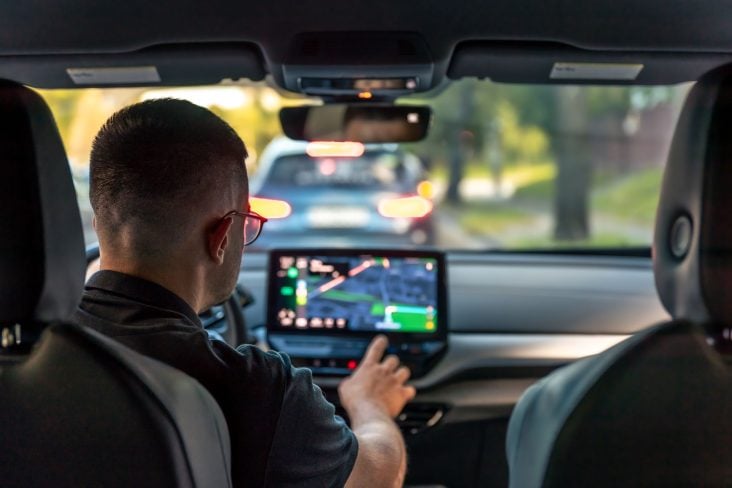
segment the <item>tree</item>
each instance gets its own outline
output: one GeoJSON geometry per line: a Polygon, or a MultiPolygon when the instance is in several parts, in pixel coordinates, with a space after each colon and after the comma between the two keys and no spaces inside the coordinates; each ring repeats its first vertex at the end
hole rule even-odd
{"type": "Polygon", "coordinates": [[[459,187],[464,175],[464,170],[468,152],[473,142],[474,136],[474,132],[465,127],[465,122],[471,121],[474,113],[475,87],[471,84],[460,84],[457,119],[452,125],[449,164],[449,177],[446,197],[447,201],[454,203],[460,202],[459,187]]]}
{"type": "Polygon", "coordinates": [[[556,240],[581,240],[589,237],[589,198],[591,167],[587,146],[586,129],[588,120],[587,113],[587,91],[577,86],[562,86],[555,89],[556,104],[555,109],[554,152],[558,169],[555,187],[555,224],[554,235],[556,240]]]}

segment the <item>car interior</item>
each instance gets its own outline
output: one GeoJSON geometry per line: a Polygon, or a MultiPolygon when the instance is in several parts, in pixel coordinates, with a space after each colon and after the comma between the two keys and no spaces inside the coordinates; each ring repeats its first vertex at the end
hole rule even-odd
{"type": "MultiPolygon", "coordinates": [[[[730,246],[726,133],[732,93],[730,8],[720,2],[510,1],[348,2],[107,2],[77,0],[71,4],[18,2],[0,7],[0,93],[0,225],[3,229],[0,247],[0,410],[3,486],[231,486],[228,428],[215,401],[192,378],[65,320],[81,298],[86,265],[98,258],[88,204],[88,164],[82,150],[107,116],[125,104],[153,96],[202,96],[195,86],[260,97],[256,120],[241,105],[207,104],[238,128],[257,123],[271,128],[267,136],[241,134],[252,155],[252,182],[283,134],[309,142],[299,144],[323,177],[339,172],[333,158],[358,158],[374,144],[420,160],[431,184],[397,194],[375,193],[380,200],[367,212],[355,180],[340,180],[349,187],[338,199],[298,212],[305,185],[276,194],[251,195],[267,218],[260,247],[246,248],[236,291],[227,301],[200,315],[212,339],[287,352],[296,366],[310,368],[326,397],[338,407],[337,385],[355,368],[369,340],[377,332],[388,335],[391,349],[412,371],[417,396],[396,419],[405,437],[409,459],[405,487],[531,486],[715,486],[729,484],[730,415],[728,257],[730,246]],[[565,365],[583,372],[567,397],[555,398],[533,413],[546,428],[520,434],[516,458],[506,459],[507,423],[525,390],[565,365]],[[581,208],[591,223],[562,229],[581,208]],[[431,231],[417,240],[411,230],[428,220],[431,231]],[[577,190],[572,178],[586,181],[590,190],[577,190]],[[268,110],[264,101],[277,95],[277,109],[268,110]],[[384,282],[377,301],[367,291],[384,282]],[[71,109],[87,118],[70,122],[71,109]]],[[[331,183],[320,194],[337,194],[331,183]]]]}
{"type": "Polygon", "coordinates": [[[202,386],[181,372],[136,353],[91,330],[65,322],[80,300],[86,265],[81,222],[66,157],[53,118],[44,101],[32,90],[17,84],[5,82],[0,87],[3,167],[3,208],[2,299],[3,347],[1,388],[4,400],[0,412],[3,423],[3,484],[10,486],[93,486],[231,486],[229,433],[219,406],[202,386]],[[43,339],[32,351],[28,348],[43,330],[43,339]]]}

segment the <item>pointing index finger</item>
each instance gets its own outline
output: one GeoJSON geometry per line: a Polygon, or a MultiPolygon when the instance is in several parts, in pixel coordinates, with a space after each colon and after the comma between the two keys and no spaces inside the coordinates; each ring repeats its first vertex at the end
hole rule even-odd
{"type": "Polygon", "coordinates": [[[382,358],[385,352],[388,345],[388,341],[386,337],[382,335],[379,335],[372,340],[366,351],[363,358],[362,363],[378,363],[382,358]]]}

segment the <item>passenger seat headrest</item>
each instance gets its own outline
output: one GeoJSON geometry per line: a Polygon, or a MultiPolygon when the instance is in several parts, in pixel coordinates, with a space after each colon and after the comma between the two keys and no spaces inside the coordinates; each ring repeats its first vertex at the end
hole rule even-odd
{"type": "Polygon", "coordinates": [[[84,243],[79,211],[68,162],[51,112],[41,97],[33,91],[16,83],[0,80],[0,326],[16,324],[45,324],[67,320],[77,305],[82,294],[85,266],[84,243]]]}
{"type": "Polygon", "coordinates": [[[732,65],[716,69],[703,76],[690,91],[677,124],[665,172],[657,215],[653,249],[655,282],[660,298],[668,312],[675,318],[709,323],[732,324],[732,65]]]}

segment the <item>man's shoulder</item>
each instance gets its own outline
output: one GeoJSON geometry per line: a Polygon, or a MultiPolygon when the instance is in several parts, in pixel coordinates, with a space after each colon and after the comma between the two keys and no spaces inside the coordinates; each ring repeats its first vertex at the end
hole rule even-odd
{"type": "Polygon", "coordinates": [[[224,342],[213,339],[210,343],[213,351],[228,367],[245,377],[255,376],[268,378],[272,381],[280,381],[287,385],[292,379],[293,368],[288,356],[274,351],[266,351],[255,345],[244,344],[235,348],[224,342]]]}
{"type": "Polygon", "coordinates": [[[96,273],[87,281],[79,307],[81,311],[87,312],[87,318],[93,322],[107,321],[113,323],[139,326],[166,322],[198,328],[202,327],[199,317],[187,302],[173,292],[159,284],[139,277],[113,271],[104,270],[96,273]]]}

